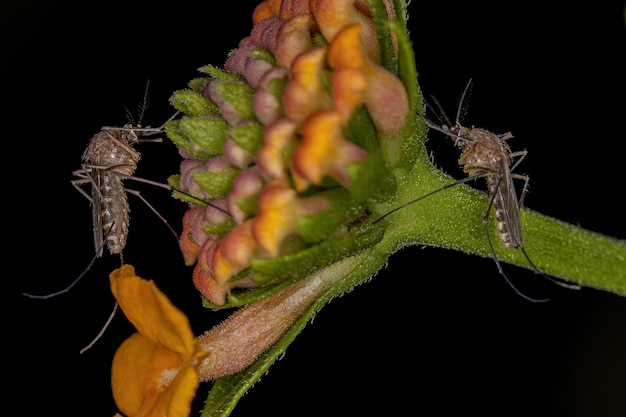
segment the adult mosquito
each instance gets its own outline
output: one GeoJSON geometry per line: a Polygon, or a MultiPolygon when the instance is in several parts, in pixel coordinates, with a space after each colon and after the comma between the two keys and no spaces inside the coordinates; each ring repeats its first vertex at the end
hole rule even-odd
{"type": "MultiPolygon", "coordinates": [[[[92,222],[95,251],[95,255],[80,275],[65,288],[48,294],[39,295],[27,293],[22,294],[30,298],[46,299],[68,292],[89,270],[96,260],[103,255],[104,248],[107,247],[110,254],[120,255],[122,265],[124,261],[122,252],[126,245],[129,229],[129,208],[127,194],[136,195],[165,224],[177,241],[180,237],[163,216],[138,191],[126,187],[123,180],[131,180],[148,184],[182,194],[230,215],[226,210],[187,193],[170,185],[134,176],[137,165],[141,158],[140,152],[133,146],[141,142],[162,142],[163,138],[150,138],[151,136],[164,133],[166,124],[177,116],[177,112],[158,128],[142,127],[140,123],[129,123],[121,127],[106,126],[93,136],[83,154],[81,168],[72,172],[76,178],[70,182],[79,192],[89,200],[92,210],[92,222]],[[82,188],[89,185],[89,192],[82,188]]],[[[145,107],[141,107],[141,116],[145,107]]]]}
{"type": "Polygon", "coordinates": [[[566,284],[544,274],[532,261],[524,249],[524,239],[520,212],[520,208],[529,183],[528,176],[512,172],[527,155],[527,150],[512,151],[507,141],[513,137],[512,133],[496,134],[483,128],[463,126],[460,121],[462,109],[472,82],[471,78],[464,90],[459,103],[455,124],[453,125],[435,100],[441,114],[447,124],[437,124],[420,111],[416,111],[429,128],[449,136],[461,151],[458,162],[468,176],[406,203],[388,212],[372,223],[376,223],[397,211],[444,190],[480,178],[485,178],[490,199],[482,223],[492,256],[499,272],[511,288],[521,297],[534,302],[544,302],[548,299],[533,299],[520,292],[507,277],[496,255],[489,231],[489,217],[494,207],[496,231],[500,242],[505,248],[520,249],[533,270],[556,284],[572,289],[580,289],[577,285],[566,284]],[[519,200],[513,183],[514,179],[523,180],[524,184],[519,200]]]}

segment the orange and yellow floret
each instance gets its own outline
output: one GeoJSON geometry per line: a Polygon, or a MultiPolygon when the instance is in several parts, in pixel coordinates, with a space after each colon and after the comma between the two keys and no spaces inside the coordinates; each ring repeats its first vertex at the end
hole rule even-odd
{"type": "MultiPolygon", "coordinates": [[[[366,159],[372,151],[347,132],[353,113],[361,107],[366,110],[379,136],[389,137],[399,133],[405,125],[409,109],[407,94],[401,81],[391,72],[379,64],[381,57],[375,25],[368,5],[363,1],[314,0],[308,1],[265,1],[255,9],[252,34],[243,40],[227,60],[224,71],[206,68],[210,77],[194,87],[198,94],[212,105],[178,105],[186,115],[183,121],[175,121],[169,133],[185,158],[181,166],[179,185],[184,191],[211,203],[208,207],[191,206],[184,218],[180,245],[187,265],[195,264],[194,283],[205,298],[216,306],[222,305],[233,288],[250,288],[259,286],[250,267],[253,259],[281,257],[303,246],[284,244],[291,237],[300,235],[297,218],[319,213],[332,207],[334,199],[315,191],[339,186],[349,191],[353,188],[349,167],[366,159]],[[205,123],[218,139],[193,130],[205,123]]],[[[389,0],[384,3],[390,18],[395,16],[389,0]]]]}

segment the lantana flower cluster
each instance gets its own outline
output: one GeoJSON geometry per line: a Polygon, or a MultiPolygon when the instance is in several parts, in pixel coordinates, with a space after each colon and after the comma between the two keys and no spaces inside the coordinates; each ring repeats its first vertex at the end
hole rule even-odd
{"type": "MultiPolygon", "coordinates": [[[[194,266],[193,281],[210,306],[217,307],[243,304],[260,298],[318,269],[359,250],[378,237],[350,228],[368,213],[368,202],[395,188],[379,142],[392,140],[404,130],[409,110],[409,101],[404,85],[394,72],[396,56],[389,60],[392,69],[383,66],[377,25],[371,8],[366,1],[265,1],[254,11],[252,31],[228,57],[223,70],[209,65],[200,69],[208,76],[192,80],[189,89],[175,92],[171,102],[185,116],[166,125],[168,136],[177,144],[183,157],[180,174],[169,179],[172,185],[194,197],[178,194],[191,205],[184,217],[180,244],[186,264],[194,266]]],[[[396,17],[390,1],[380,2],[388,19],[396,17]]],[[[387,29],[388,48],[395,52],[397,42],[387,29]]]]}
{"type": "MultiPolygon", "coordinates": [[[[198,383],[241,372],[277,341],[334,282],[360,265],[358,260],[334,270],[340,261],[371,247],[384,237],[384,229],[367,221],[375,210],[372,205],[394,192],[397,184],[392,171],[412,163],[407,131],[414,104],[399,73],[401,42],[387,24],[397,18],[392,0],[339,0],[283,1],[267,0],[254,10],[252,31],[228,57],[223,69],[208,65],[199,70],[204,75],[189,82],[189,88],[175,92],[170,102],[183,115],[165,125],[168,137],[177,145],[182,158],[180,173],[169,178],[177,197],[190,205],[184,216],[180,244],[185,263],[193,267],[193,281],[208,308],[240,307],[229,319],[201,335],[195,337],[184,314],[170,303],[151,281],[143,280],[129,264],[111,274],[111,286],[118,303],[138,332],[123,343],[114,357],[112,377],[113,391],[117,405],[126,416],[187,417],[198,383]]],[[[381,254],[376,270],[388,255],[381,254]]]]}

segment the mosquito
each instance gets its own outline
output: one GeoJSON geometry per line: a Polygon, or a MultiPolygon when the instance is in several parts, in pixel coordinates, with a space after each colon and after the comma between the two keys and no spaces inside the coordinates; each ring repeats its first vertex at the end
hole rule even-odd
{"type": "MultiPolygon", "coordinates": [[[[95,254],[81,274],[65,288],[52,293],[41,295],[22,293],[27,297],[37,299],[48,299],[67,292],[82,279],[98,258],[102,257],[105,245],[111,255],[119,255],[123,265],[124,263],[122,252],[126,245],[129,228],[129,209],[127,194],[133,194],[149,207],[168,228],[178,241],[179,236],[163,216],[137,191],[125,187],[123,181],[132,180],[163,188],[186,196],[230,215],[226,210],[169,185],[134,176],[141,156],[135,145],[141,142],[162,142],[163,138],[150,138],[150,136],[164,133],[166,125],[180,113],[175,113],[158,128],[141,127],[141,121],[147,106],[148,83],[140,110],[139,122],[135,124],[130,112],[126,109],[130,122],[122,127],[105,126],[92,137],[82,156],[81,168],[72,172],[76,178],[70,182],[78,191],[90,201],[92,209],[93,232],[95,248],[95,254]],[[90,193],[82,189],[83,185],[90,185],[90,193]]],[[[118,306],[117,301],[110,315],[96,337],[86,346],[80,350],[81,354],[91,348],[103,335],[116,313],[118,306]]]]}
{"type": "Polygon", "coordinates": [[[473,127],[464,127],[460,122],[462,107],[472,82],[471,78],[461,96],[454,127],[439,106],[440,110],[447,124],[437,124],[421,112],[417,111],[428,127],[451,137],[455,145],[462,150],[458,162],[468,176],[406,203],[388,212],[372,223],[376,223],[395,212],[443,190],[480,178],[486,179],[488,193],[490,197],[487,209],[483,217],[482,222],[492,256],[499,272],[511,288],[521,297],[534,302],[544,302],[548,299],[533,299],[521,293],[508,279],[495,253],[494,246],[489,233],[489,217],[493,206],[495,213],[495,224],[500,243],[507,249],[520,249],[528,262],[535,271],[556,284],[572,289],[579,289],[579,286],[567,284],[556,280],[542,273],[529,257],[524,248],[524,239],[520,214],[520,208],[529,183],[529,176],[515,173],[515,169],[527,155],[527,150],[512,151],[507,141],[513,137],[512,133],[496,134],[483,128],[473,127]],[[512,179],[524,180],[524,184],[519,200],[512,179]]]}
{"type": "Polygon", "coordinates": [[[141,158],[139,151],[134,146],[140,142],[162,142],[162,138],[149,138],[150,136],[164,133],[166,124],[177,116],[177,112],[158,128],[145,127],[131,122],[121,127],[106,126],[93,136],[83,154],[81,168],[72,172],[76,178],[70,182],[78,191],[90,201],[92,210],[93,232],[95,254],[91,261],[83,271],[70,285],[58,291],[43,295],[22,293],[29,298],[46,299],[68,292],[88,271],[97,259],[102,256],[105,246],[111,255],[119,255],[124,264],[122,252],[126,245],[129,229],[129,208],[127,194],[134,195],[147,205],[168,228],[178,241],[179,236],[163,216],[137,191],[125,187],[124,180],[130,180],[145,183],[179,193],[208,205],[229,215],[227,211],[221,208],[167,184],[162,183],[134,176],[137,165],[141,158]],[[83,185],[90,185],[90,193],[82,189],[83,185]]]}

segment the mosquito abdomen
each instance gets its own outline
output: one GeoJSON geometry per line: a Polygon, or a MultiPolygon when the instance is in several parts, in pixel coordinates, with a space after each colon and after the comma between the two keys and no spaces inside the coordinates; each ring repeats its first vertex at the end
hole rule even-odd
{"type": "Polygon", "coordinates": [[[126,194],[121,177],[105,172],[102,178],[102,185],[100,191],[102,196],[101,213],[101,225],[108,249],[111,254],[119,254],[125,246],[128,234],[129,218],[129,208],[126,194]]]}

